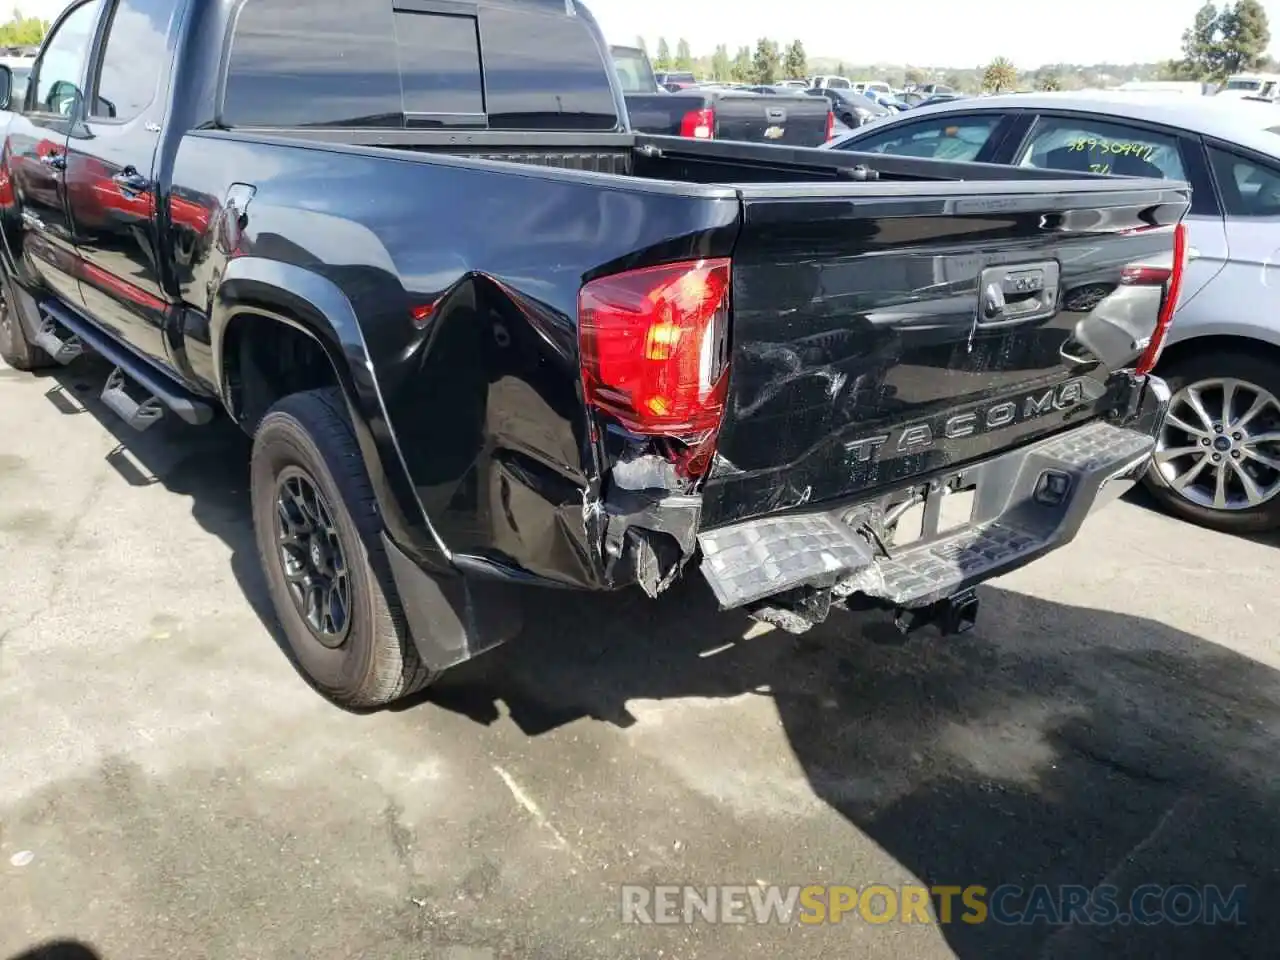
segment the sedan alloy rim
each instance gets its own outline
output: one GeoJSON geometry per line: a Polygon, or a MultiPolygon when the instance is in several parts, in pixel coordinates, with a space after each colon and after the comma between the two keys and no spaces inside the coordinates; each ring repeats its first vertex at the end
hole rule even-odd
{"type": "Polygon", "coordinates": [[[1211,378],[1192,383],[1175,392],[1153,456],[1163,480],[1183,498],[1199,506],[1222,511],[1240,511],[1263,506],[1280,493],[1280,402],[1271,392],[1249,382],[1233,378],[1211,378]]]}

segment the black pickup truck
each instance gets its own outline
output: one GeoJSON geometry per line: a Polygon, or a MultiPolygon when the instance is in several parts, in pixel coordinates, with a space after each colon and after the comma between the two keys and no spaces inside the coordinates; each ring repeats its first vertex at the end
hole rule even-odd
{"type": "MultiPolygon", "coordinates": [[[[1150,373],[1177,297],[1189,192],[1184,184],[637,134],[631,131],[606,42],[586,8],[564,0],[312,0],[301,19],[292,0],[75,0],[51,27],[21,103],[8,103],[0,68],[0,228],[3,234],[1,356],[19,370],[73,362],[89,350],[115,365],[102,390],[103,403],[139,431],[170,415],[197,426],[226,416],[253,436],[249,494],[261,561],[280,624],[303,675],[336,704],[383,705],[519,632],[522,595],[535,587],[658,592],[698,568],[720,603],[797,632],[825,618],[833,605],[897,610],[900,626],[968,627],[976,608],[973,586],[1066,544],[1094,506],[1124,489],[1145,466],[1169,396],[1150,373]]],[[[4,436],[28,428],[0,410],[4,436]]]]}
{"type": "Polygon", "coordinates": [[[835,132],[835,116],[828,102],[805,96],[803,91],[765,96],[746,90],[721,90],[692,86],[674,90],[659,85],[644,49],[614,45],[611,52],[633,131],[700,139],[734,140],[802,147],[818,147],[832,139],[835,132]]]}

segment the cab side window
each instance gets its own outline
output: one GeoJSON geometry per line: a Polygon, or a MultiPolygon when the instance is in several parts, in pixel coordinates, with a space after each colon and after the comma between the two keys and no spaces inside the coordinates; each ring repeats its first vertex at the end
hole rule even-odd
{"type": "Polygon", "coordinates": [[[890,128],[843,143],[840,149],[912,157],[959,161],[973,161],[993,136],[1003,115],[992,113],[984,116],[958,116],[950,114],[908,124],[896,124],[890,128]]]}
{"type": "Polygon", "coordinates": [[[1037,120],[1016,162],[1020,166],[1064,171],[1183,180],[1187,177],[1178,142],[1174,136],[1122,123],[1092,118],[1058,117],[1048,116],[1037,120]]]}
{"type": "Polygon", "coordinates": [[[43,51],[40,60],[35,67],[36,81],[28,91],[28,109],[33,112],[69,116],[78,110],[83,99],[82,85],[87,60],[102,0],[91,0],[73,10],[59,25],[43,51]]]}

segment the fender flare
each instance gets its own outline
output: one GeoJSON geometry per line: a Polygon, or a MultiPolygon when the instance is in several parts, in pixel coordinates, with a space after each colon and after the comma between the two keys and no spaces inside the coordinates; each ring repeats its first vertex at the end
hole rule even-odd
{"type": "Polygon", "coordinates": [[[220,398],[228,411],[235,415],[226,376],[224,354],[227,333],[234,319],[249,314],[290,326],[313,339],[326,353],[345,397],[352,423],[390,538],[429,566],[448,567],[451,556],[427,517],[415,493],[399,444],[391,426],[355,309],[346,294],[328,278],[303,267],[250,255],[228,261],[210,302],[209,337],[215,381],[220,398]]]}

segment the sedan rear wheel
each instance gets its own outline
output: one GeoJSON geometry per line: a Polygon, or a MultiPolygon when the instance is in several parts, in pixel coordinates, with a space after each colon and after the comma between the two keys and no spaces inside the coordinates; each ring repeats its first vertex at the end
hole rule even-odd
{"type": "Polygon", "coordinates": [[[1251,532],[1280,527],[1280,365],[1260,357],[1220,353],[1194,358],[1169,370],[1166,377],[1173,392],[1169,414],[1159,435],[1148,478],[1148,487],[1172,512],[1206,526],[1230,532],[1251,532]]]}

